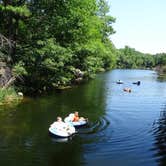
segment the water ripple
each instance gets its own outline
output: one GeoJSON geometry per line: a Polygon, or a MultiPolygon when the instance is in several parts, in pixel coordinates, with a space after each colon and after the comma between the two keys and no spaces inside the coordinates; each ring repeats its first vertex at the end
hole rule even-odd
{"type": "Polygon", "coordinates": [[[83,134],[96,134],[103,131],[104,130],[108,127],[110,123],[107,119],[108,118],[102,117],[97,121],[95,122],[89,122],[89,123],[86,127],[78,129],[78,133],[83,134]]]}

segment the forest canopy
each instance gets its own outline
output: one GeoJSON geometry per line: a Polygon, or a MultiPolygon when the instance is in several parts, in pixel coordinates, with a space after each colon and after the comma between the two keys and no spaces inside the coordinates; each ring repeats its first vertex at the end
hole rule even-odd
{"type": "Polygon", "coordinates": [[[116,49],[109,37],[115,33],[112,24],[115,23],[115,18],[110,15],[110,9],[106,0],[60,0],[0,0],[0,61],[7,65],[7,69],[10,68],[10,79],[4,75],[7,73],[1,71],[1,75],[8,79],[3,86],[8,86],[14,82],[19,87],[33,91],[41,91],[54,88],[61,86],[67,86],[82,80],[93,77],[95,73],[102,71],[109,70],[116,67],[119,68],[151,68],[157,65],[164,65],[166,61],[165,54],[156,55],[144,54],[139,52],[134,49],[127,46],[122,49],[116,49]]]}
{"type": "Polygon", "coordinates": [[[114,31],[111,24],[115,22],[115,18],[109,15],[109,6],[105,0],[88,0],[84,1],[80,0],[39,0],[0,0],[0,34],[7,38],[10,45],[3,45],[1,40],[1,47],[0,51],[1,59],[11,66],[11,69],[14,75],[21,76],[25,80],[20,83],[24,86],[36,90],[50,89],[62,85],[68,85],[74,82],[80,77],[88,78],[93,76],[96,72],[110,69],[114,67],[116,63],[116,49],[108,37],[114,33],[114,31]]]}

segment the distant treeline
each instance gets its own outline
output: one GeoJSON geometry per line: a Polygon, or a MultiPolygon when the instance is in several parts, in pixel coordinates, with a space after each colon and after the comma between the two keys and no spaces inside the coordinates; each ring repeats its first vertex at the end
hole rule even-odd
{"type": "Polygon", "coordinates": [[[118,69],[119,68],[130,68],[128,69],[137,68],[148,68],[150,69],[155,68],[163,71],[164,72],[166,70],[162,70],[165,68],[166,64],[166,53],[154,54],[155,55],[149,54],[145,54],[135,50],[134,48],[131,48],[127,46],[125,46],[125,48],[117,50],[117,61],[116,61],[118,69]]]}
{"type": "MultiPolygon", "coordinates": [[[[106,0],[23,0],[0,0],[0,61],[6,64],[12,70],[7,73],[12,73],[10,79],[5,81],[4,87],[7,87],[14,83],[19,87],[21,87],[29,91],[41,91],[64,86],[64,87],[80,81],[84,79],[92,77],[95,73],[117,67],[118,68],[151,68],[155,66],[165,64],[165,56],[164,54],[152,56],[141,53],[131,48],[127,47],[123,49],[117,50],[111,42],[110,37],[115,32],[112,25],[116,20],[109,13],[109,7],[106,0]]],[[[1,67],[0,72],[2,78],[7,70],[0,66],[1,67]]]]}

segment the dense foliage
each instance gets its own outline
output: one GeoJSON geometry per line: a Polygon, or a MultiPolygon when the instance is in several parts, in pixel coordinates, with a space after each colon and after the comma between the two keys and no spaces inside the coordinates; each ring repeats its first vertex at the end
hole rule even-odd
{"type": "Polygon", "coordinates": [[[69,85],[86,78],[92,77],[97,72],[110,69],[116,66],[119,68],[149,68],[165,63],[165,55],[158,55],[154,56],[141,53],[127,46],[123,49],[116,50],[109,38],[114,32],[112,25],[115,21],[115,20],[112,16],[108,15],[109,7],[106,0],[46,0],[0,0],[0,60],[6,62],[11,69],[13,78],[9,81],[8,85],[17,79],[17,85],[26,89],[34,91],[40,91],[69,85]]]}
{"type": "Polygon", "coordinates": [[[130,68],[128,69],[135,68],[153,68],[156,64],[155,60],[155,56],[150,54],[145,54],[135,50],[134,48],[131,48],[127,46],[124,47],[126,48],[120,49],[118,51],[117,62],[117,66],[120,68],[130,68]]]}
{"type": "Polygon", "coordinates": [[[160,54],[156,54],[155,57],[155,62],[156,68],[159,72],[164,73],[166,73],[166,53],[158,53],[160,54]]]}
{"type": "Polygon", "coordinates": [[[103,70],[112,68],[115,64],[115,49],[108,37],[115,32],[112,27],[112,23],[116,20],[114,18],[108,15],[109,9],[105,0],[88,0],[84,1],[80,0],[46,0],[35,1],[33,0],[0,0],[0,34],[4,35],[9,41],[11,43],[10,47],[5,46],[1,47],[1,54],[6,61],[11,65],[15,74],[23,77],[22,85],[32,89],[33,90],[41,90],[70,84],[80,77],[77,71],[82,73],[81,77],[90,77],[97,72],[103,70]]]}
{"type": "Polygon", "coordinates": [[[145,54],[135,50],[134,48],[131,48],[127,46],[124,47],[126,48],[120,49],[118,50],[117,55],[117,67],[120,68],[155,68],[166,72],[166,53],[154,54],[155,55],[149,54],[145,54]]]}

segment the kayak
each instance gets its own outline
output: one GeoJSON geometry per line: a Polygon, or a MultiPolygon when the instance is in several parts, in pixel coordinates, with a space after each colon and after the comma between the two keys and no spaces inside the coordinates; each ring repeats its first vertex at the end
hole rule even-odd
{"type": "Polygon", "coordinates": [[[54,124],[54,122],[49,128],[49,130],[50,134],[51,134],[57,137],[62,137],[63,138],[72,136],[75,132],[76,133],[75,127],[67,124],[66,123],[66,127],[65,128],[61,126],[57,125],[59,124],[54,124]]]}
{"type": "Polygon", "coordinates": [[[135,84],[140,85],[142,83],[139,81],[135,82],[132,83],[135,84]]]}
{"type": "Polygon", "coordinates": [[[120,80],[115,83],[119,84],[123,84],[123,81],[120,80]]]}

